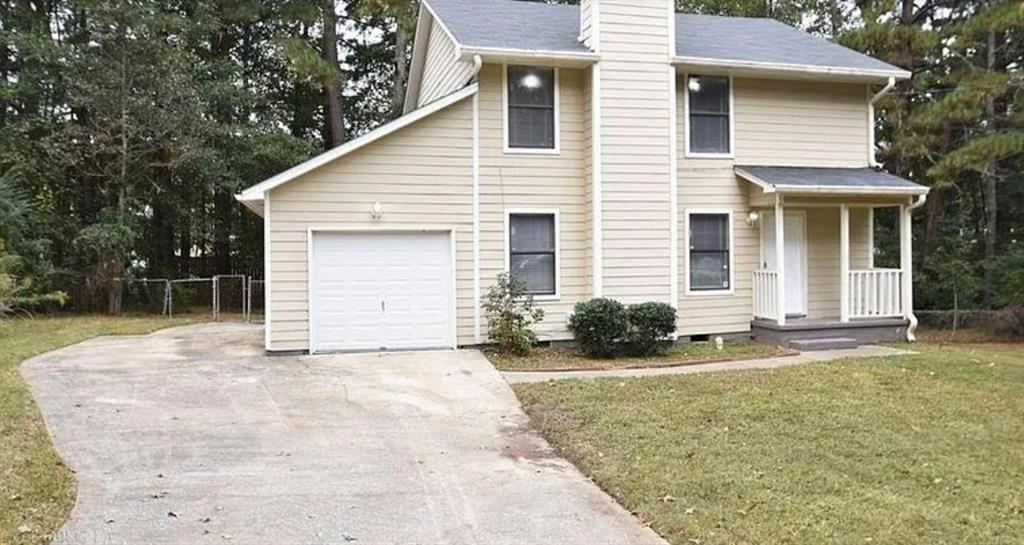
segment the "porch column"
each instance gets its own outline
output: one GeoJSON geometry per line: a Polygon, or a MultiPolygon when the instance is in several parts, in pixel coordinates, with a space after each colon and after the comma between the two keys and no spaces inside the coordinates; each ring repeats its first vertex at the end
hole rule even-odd
{"type": "Polygon", "coordinates": [[[849,221],[850,221],[848,205],[844,203],[840,205],[840,306],[840,320],[845,323],[850,321],[850,296],[849,273],[850,238],[849,221]]]}
{"type": "Polygon", "coordinates": [[[911,208],[902,204],[899,208],[899,213],[901,264],[901,303],[903,316],[911,323],[907,333],[907,340],[911,342],[915,340],[913,332],[916,321],[913,312],[913,303],[912,256],[912,240],[911,219],[912,215],[911,208]]]}
{"type": "Polygon", "coordinates": [[[777,301],[777,316],[776,320],[777,324],[781,326],[786,324],[786,305],[785,260],[784,213],[781,195],[776,197],[774,218],[775,226],[776,279],[777,281],[776,289],[777,301]]]}

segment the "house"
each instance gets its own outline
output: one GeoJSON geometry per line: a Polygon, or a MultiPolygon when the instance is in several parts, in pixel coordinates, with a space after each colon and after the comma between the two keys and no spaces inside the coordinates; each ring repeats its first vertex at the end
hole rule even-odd
{"type": "Polygon", "coordinates": [[[910,217],[928,189],[876,169],[873,104],[909,72],[771,20],[676,14],[671,0],[583,0],[578,7],[508,0],[422,0],[404,115],[388,124],[243,191],[237,198],[265,219],[267,351],[328,351],[448,347],[486,343],[488,330],[478,300],[499,273],[508,270],[525,282],[547,313],[537,332],[543,340],[570,339],[565,323],[576,302],[603,295],[626,302],[663,301],[677,308],[681,338],[742,334],[786,342],[803,338],[850,338],[862,341],[913,337],[910,217]],[[903,252],[899,268],[875,268],[873,261],[874,209],[896,209],[903,252]]]}

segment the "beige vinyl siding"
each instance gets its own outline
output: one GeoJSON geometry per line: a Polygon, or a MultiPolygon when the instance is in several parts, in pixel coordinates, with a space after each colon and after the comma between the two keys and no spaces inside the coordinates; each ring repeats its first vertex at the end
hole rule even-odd
{"type": "Polygon", "coordinates": [[[471,62],[463,61],[458,58],[458,49],[436,20],[431,24],[426,56],[424,64],[417,105],[421,106],[451,93],[465,86],[473,74],[473,66],[471,62]]]}
{"type": "Polygon", "coordinates": [[[310,227],[327,228],[390,229],[408,227],[456,231],[457,334],[459,344],[471,343],[473,334],[472,253],[472,100],[466,99],[272,190],[269,194],[271,267],[270,282],[270,351],[303,350],[308,348],[307,232],[310,227]],[[369,211],[374,202],[382,203],[384,215],[380,221],[371,221],[369,211]]]}
{"type": "Polygon", "coordinates": [[[670,302],[670,218],[670,99],[671,78],[668,61],[669,23],[674,21],[666,0],[600,0],[601,106],[599,114],[601,118],[602,238],[602,295],[630,303],[649,301],[670,302]]]}
{"type": "Polygon", "coordinates": [[[868,167],[868,114],[867,91],[864,85],[857,84],[734,78],[735,139],[737,164],[832,167],[868,167]]]}
{"type": "MultiPolygon", "coordinates": [[[[732,168],[737,164],[812,166],[867,166],[867,99],[864,85],[742,78],[733,78],[735,160],[685,157],[685,79],[681,75],[677,82],[679,166],[680,248],[680,335],[691,335],[748,331],[752,313],[752,272],[757,268],[760,257],[760,224],[752,227],[746,221],[751,196],[761,190],[735,176],[732,168]],[[727,295],[685,295],[688,242],[684,210],[726,208],[733,211],[734,293],[727,295]]],[[[810,208],[788,207],[786,209],[807,211],[808,309],[809,317],[839,317],[838,208],[810,208]]],[[[851,209],[851,268],[867,266],[867,209],[851,209]]]]}
{"type": "Polygon", "coordinates": [[[678,310],[680,335],[694,335],[743,332],[749,330],[752,310],[752,273],[759,260],[759,232],[746,222],[748,212],[746,183],[735,177],[730,161],[709,160],[697,166],[682,160],[679,172],[679,273],[680,299],[678,310]],[[687,295],[686,288],[688,284],[687,254],[689,250],[689,226],[685,224],[687,211],[694,213],[705,211],[725,211],[732,211],[733,246],[731,250],[733,262],[733,293],[720,295],[710,294],[687,295]]]}
{"type": "MultiPolygon", "coordinates": [[[[496,275],[506,270],[506,249],[505,213],[513,209],[559,210],[559,270],[560,296],[558,300],[539,302],[546,314],[545,320],[535,329],[541,339],[570,339],[565,322],[574,304],[590,295],[589,257],[588,251],[590,231],[587,189],[589,181],[584,175],[586,145],[584,135],[585,104],[584,95],[584,70],[558,69],[560,150],[559,154],[541,153],[505,153],[504,148],[504,131],[503,66],[486,64],[479,74],[480,146],[480,251],[482,292],[492,285],[496,275]]],[[[485,323],[482,329],[485,336],[487,329],[485,323]]]]}
{"type": "MultiPolygon", "coordinates": [[[[805,210],[807,217],[807,308],[809,318],[838,318],[840,314],[840,212],[838,207],[816,207],[807,209],[791,208],[795,210],[805,210]]],[[[867,269],[868,259],[868,213],[866,208],[850,208],[850,269],[867,269]]]]}

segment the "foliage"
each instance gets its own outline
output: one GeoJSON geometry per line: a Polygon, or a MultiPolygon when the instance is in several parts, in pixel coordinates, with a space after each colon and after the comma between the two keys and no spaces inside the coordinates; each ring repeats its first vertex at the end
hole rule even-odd
{"type": "Polygon", "coordinates": [[[999,258],[994,265],[995,275],[995,295],[997,303],[1004,306],[999,315],[998,321],[1006,332],[1020,338],[1024,338],[1024,249],[1016,249],[1015,251],[999,258]]]}
{"type": "Polygon", "coordinates": [[[501,351],[508,354],[524,355],[529,354],[537,340],[534,332],[530,329],[532,325],[543,319],[544,313],[543,309],[536,307],[532,296],[527,294],[525,284],[507,273],[502,273],[497,276],[495,284],[490,287],[482,299],[481,304],[487,319],[490,339],[495,342],[501,351]]]}
{"type": "Polygon", "coordinates": [[[497,369],[504,371],[548,371],[626,369],[688,365],[728,360],[733,361],[778,356],[781,350],[777,347],[757,342],[726,342],[721,351],[712,343],[675,343],[668,346],[661,353],[643,356],[628,356],[606,359],[595,359],[582,354],[578,350],[558,347],[539,348],[527,356],[487,353],[488,358],[497,369]]]}
{"type": "Polygon", "coordinates": [[[19,276],[17,273],[21,263],[21,257],[5,253],[4,240],[0,238],[0,320],[18,311],[27,311],[48,306],[64,306],[68,300],[67,294],[61,291],[56,291],[44,293],[34,289],[32,276],[19,276]]]}
{"type": "Polygon", "coordinates": [[[656,302],[645,302],[645,303],[630,305],[626,311],[628,327],[625,340],[629,349],[637,355],[646,356],[656,354],[663,348],[662,343],[670,337],[676,330],[676,309],[668,304],[656,302]]]}
{"type": "Polygon", "coordinates": [[[581,351],[590,357],[605,358],[613,357],[618,351],[621,343],[625,338],[628,332],[627,312],[625,306],[616,300],[604,298],[597,298],[577,303],[568,321],[568,327],[581,351]]]}

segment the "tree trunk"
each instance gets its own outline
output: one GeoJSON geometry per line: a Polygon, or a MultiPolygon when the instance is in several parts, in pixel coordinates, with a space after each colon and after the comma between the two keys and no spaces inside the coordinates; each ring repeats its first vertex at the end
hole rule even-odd
{"type": "Polygon", "coordinates": [[[232,214],[235,204],[230,192],[224,189],[218,189],[214,198],[214,220],[215,230],[213,234],[213,274],[232,274],[231,251],[231,234],[235,232],[233,228],[232,214]]]}
{"type": "Polygon", "coordinates": [[[923,253],[922,260],[927,263],[927,258],[938,246],[941,233],[941,221],[945,211],[944,192],[940,189],[934,188],[928,198],[926,212],[925,242],[922,249],[923,253]]]}
{"type": "Polygon", "coordinates": [[[347,141],[344,119],[341,72],[338,60],[338,46],[337,25],[338,19],[336,11],[335,0],[325,0],[323,11],[324,30],[323,35],[323,54],[324,58],[336,72],[335,76],[329,79],[326,85],[326,100],[327,104],[326,121],[327,144],[329,148],[337,147],[347,141]]]}
{"type": "MultiPolygon", "coordinates": [[[[985,281],[987,286],[991,286],[994,269],[993,264],[996,254],[997,238],[997,229],[998,203],[996,191],[997,171],[997,166],[995,158],[991,158],[986,161],[983,177],[984,181],[984,200],[986,227],[984,234],[985,248],[985,281]]],[[[995,67],[995,52],[996,44],[995,31],[990,28],[987,38],[987,69],[991,72],[995,67]]],[[[986,119],[990,128],[994,128],[995,118],[995,94],[989,94],[986,98],[986,119]]]]}
{"type": "Polygon", "coordinates": [[[831,37],[834,38],[838,35],[841,27],[841,17],[842,13],[839,6],[839,0],[829,0],[829,13],[830,19],[831,37]]]}
{"type": "Polygon", "coordinates": [[[407,56],[406,52],[407,48],[407,36],[405,30],[401,21],[398,21],[396,27],[394,60],[396,68],[395,77],[392,93],[392,110],[394,117],[400,116],[404,109],[404,100],[407,86],[408,70],[407,56]]]}

